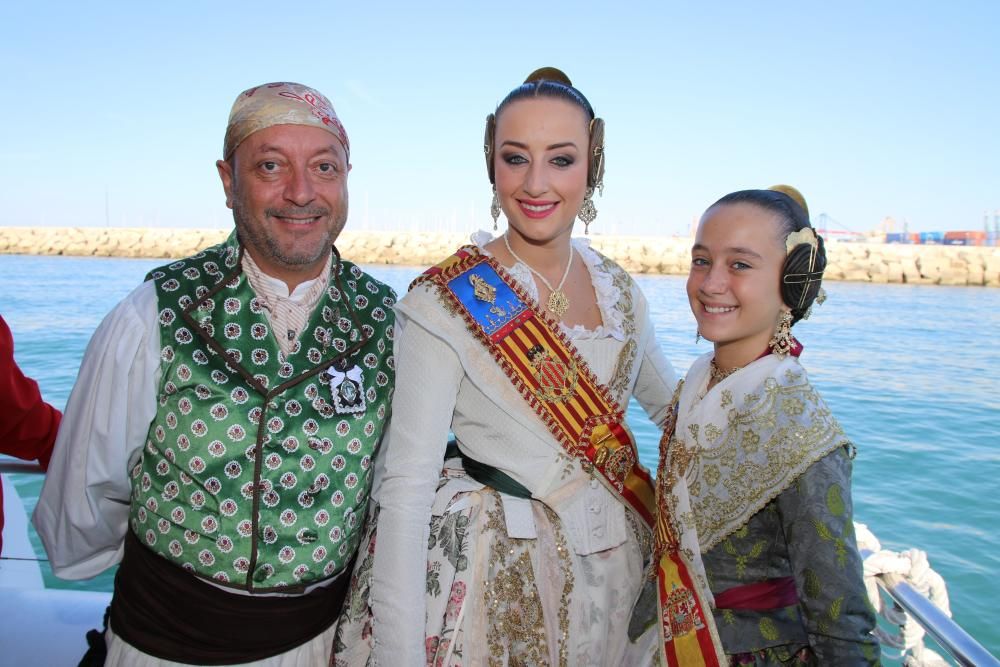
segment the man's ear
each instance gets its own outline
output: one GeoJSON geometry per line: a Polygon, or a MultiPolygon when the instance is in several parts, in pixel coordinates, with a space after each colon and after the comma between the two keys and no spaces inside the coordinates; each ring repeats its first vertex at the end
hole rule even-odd
{"type": "Polygon", "coordinates": [[[232,210],[233,204],[234,199],[233,188],[234,176],[232,163],[225,160],[218,160],[216,163],[217,168],[224,190],[226,197],[226,206],[232,210]]]}

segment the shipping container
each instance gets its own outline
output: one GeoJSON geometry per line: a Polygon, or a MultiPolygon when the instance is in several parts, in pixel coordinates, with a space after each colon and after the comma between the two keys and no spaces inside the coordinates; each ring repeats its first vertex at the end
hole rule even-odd
{"type": "Polygon", "coordinates": [[[985,231],[949,231],[944,233],[943,243],[947,245],[955,245],[978,246],[984,245],[986,240],[987,235],[985,231]]]}
{"type": "Polygon", "coordinates": [[[903,233],[886,233],[884,242],[888,244],[901,243],[909,243],[909,234],[903,233]]]}
{"type": "Polygon", "coordinates": [[[941,232],[920,232],[920,244],[942,244],[945,235],[941,232]]]}

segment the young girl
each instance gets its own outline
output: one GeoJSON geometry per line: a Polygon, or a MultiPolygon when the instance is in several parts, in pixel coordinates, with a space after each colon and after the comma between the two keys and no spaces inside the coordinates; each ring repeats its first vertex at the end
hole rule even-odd
{"type": "MultiPolygon", "coordinates": [[[[727,195],[707,209],[697,229],[687,290],[700,337],[714,342],[714,350],[695,361],[677,393],[673,428],[668,428],[661,446],[658,492],[661,507],[678,508],[688,531],[695,528],[708,584],[715,601],[714,620],[730,665],[877,665],[880,647],[870,633],[876,623],[862,582],[862,567],[853,532],[850,484],[853,447],[808,378],[799,360],[803,347],[790,332],[793,325],[808,315],[813,302],[822,300],[821,280],[826,261],[823,242],[810,225],[804,201],[796,190],[780,185],[770,190],[746,190],[727,195]]],[[[670,626],[679,616],[661,585],[660,606],[666,661],[684,634],[670,626]]],[[[665,553],[659,533],[658,553],[665,553]]]]}

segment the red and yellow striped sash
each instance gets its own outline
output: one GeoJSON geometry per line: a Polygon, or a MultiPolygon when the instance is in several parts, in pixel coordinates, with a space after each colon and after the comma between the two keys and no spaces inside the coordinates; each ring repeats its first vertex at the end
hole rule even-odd
{"type": "Polygon", "coordinates": [[[660,457],[656,482],[656,524],[654,534],[654,551],[656,583],[659,606],[659,624],[663,664],[669,667],[717,667],[728,664],[715,628],[714,617],[703,590],[694,577],[687,557],[681,549],[679,531],[669,499],[671,487],[679,482],[680,470],[686,463],[676,460],[670,448],[675,428],[682,381],[676,390],[660,444],[660,457]]]}
{"type": "Polygon", "coordinates": [[[595,472],[652,528],[655,520],[655,492],[650,475],[639,462],[634,439],[625,425],[623,412],[604,385],[600,384],[574,346],[558,329],[558,324],[540,312],[532,301],[506,272],[493,260],[472,247],[467,247],[421,275],[411,286],[430,280],[438,286],[442,295],[461,313],[471,331],[488,350],[514,385],[570,456],[580,459],[585,470],[595,472]]]}

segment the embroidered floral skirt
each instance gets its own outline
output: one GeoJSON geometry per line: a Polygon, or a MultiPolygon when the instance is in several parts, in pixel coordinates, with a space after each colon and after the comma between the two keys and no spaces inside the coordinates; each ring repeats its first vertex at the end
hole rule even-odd
{"type": "MultiPolygon", "coordinates": [[[[648,556],[649,537],[644,527],[633,524],[628,540],[614,548],[587,555],[575,554],[556,514],[541,502],[531,501],[537,536],[534,540],[508,538],[501,495],[486,486],[476,491],[463,491],[454,496],[449,510],[431,520],[426,577],[427,621],[425,643],[428,667],[449,667],[457,665],[530,665],[593,666],[646,664],[651,644],[645,634],[633,645],[626,635],[633,604],[642,582],[644,556],[648,556]]],[[[378,514],[368,524],[334,644],[334,666],[351,667],[371,664],[372,621],[368,602],[378,514]]],[[[449,493],[448,474],[465,475],[460,471],[447,470],[437,493],[449,493]]]]}

